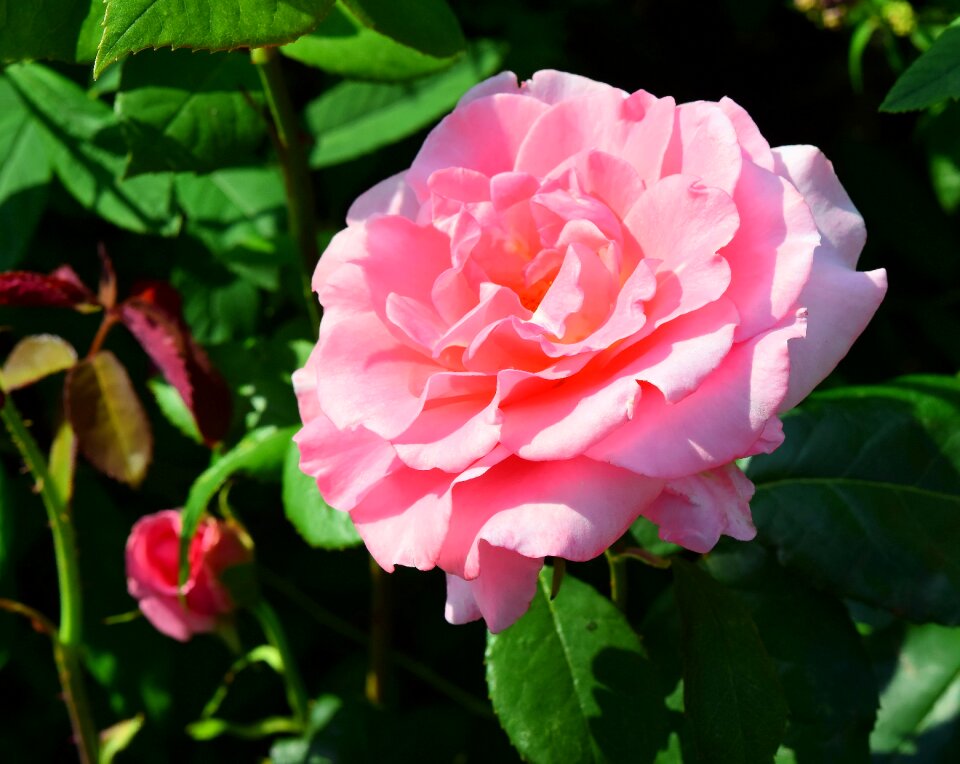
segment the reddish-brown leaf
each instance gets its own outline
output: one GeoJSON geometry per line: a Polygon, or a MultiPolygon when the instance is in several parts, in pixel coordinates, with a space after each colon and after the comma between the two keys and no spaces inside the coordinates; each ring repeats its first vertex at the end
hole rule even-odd
{"type": "Polygon", "coordinates": [[[98,298],[100,303],[108,310],[112,309],[116,304],[117,292],[117,283],[115,271],[111,260],[106,250],[105,245],[101,242],[98,247],[98,253],[101,263],[101,274],[98,291],[98,298]]]}
{"type": "Polygon", "coordinates": [[[70,266],[62,266],[48,275],[25,271],[11,271],[0,273],[0,305],[7,305],[23,307],[52,307],[73,308],[81,310],[95,308],[98,304],[97,298],[82,282],[70,266]]]}
{"type": "Polygon", "coordinates": [[[180,313],[179,296],[173,288],[160,281],[145,286],[119,306],[121,319],[135,337],[170,384],[175,387],[192,413],[203,438],[210,445],[222,440],[229,426],[231,411],[230,391],[224,380],[213,366],[205,352],[194,340],[180,313]]]}
{"type": "Polygon", "coordinates": [[[142,483],[152,457],[153,441],[149,422],[126,371],[113,354],[108,351],[101,351],[75,365],[67,375],[64,391],[65,407],[68,419],[75,433],[80,450],[95,467],[111,477],[135,487],[142,483]]]}

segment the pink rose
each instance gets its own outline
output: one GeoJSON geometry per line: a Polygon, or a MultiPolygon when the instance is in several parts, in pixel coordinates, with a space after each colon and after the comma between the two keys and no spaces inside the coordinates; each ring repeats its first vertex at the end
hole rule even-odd
{"type": "Polygon", "coordinates": [[[459,623],[483,617],[493,632],[507,627],[527,609],[545,556],[584,561],[603,552],[641,513],[659,524],[662,537],[704,553],[724,534],[745,540],[755,536],[748,505],[754,488],[733,461],[777,448],[783,437],[778,414],[795,405],[836,365],[875,312],[886,290],[885,272],[854,270],[865,236],[863,222],[822,153],[808,145],[771,149],[744,110],[731,100],[682,104],[641,91],[632,94],[571,74],[545,70],[521,85],[507,72],[481,83],[431,132],[410,169],[379,184],[359,198],[317,267],[313,283],[325,311],[317,347],[294,379],[304,426],[297,437],[303,468],[330,504],[349,512],[372,555],[389,572],[396,564],[447,571],[447,620],[459,623]]]}
{"type": "Polygon", "coordinates": [[[178,595],[180,513],[176,510],[164,510],[141,518],[134,525],[126,545],[126,567],[129,593],[138,600],[141,611],[160,632],[181,641],[187,641],[193,634],[214,631],[220,621],[235,608],[219,577],[226,568],[251,561],[252,555],[236,529],[221,521],[208,517],[201,522],[190,547],[190,576],[182,590],[183,598],[178,595]]]}

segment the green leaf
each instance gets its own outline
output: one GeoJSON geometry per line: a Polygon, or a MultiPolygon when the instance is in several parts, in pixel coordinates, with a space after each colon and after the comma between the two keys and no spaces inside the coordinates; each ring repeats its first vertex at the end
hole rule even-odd
{"type": "Polygon", "coordinates": [[[208,50],[230,50],[243,47],[257,47],[286,43],[313,29],[329,12],[333,0],[245,0],[241,2],[219,2],[215,0],[199,0],[186,4],[179,0],[104,0],[106,5],[103,35],[96,56],[93,76],[98,77],[105,67],[127,54],[148,48],[171,47],[185,47],[208,50]]]}
{"type": "Polygon", "coordinates": [[[6,73],[40,128],[52,166],[61,182],[80,204],[116,225],[140,233],[176,234],[181,222],[172,209],[172,175],[163,174],[144,176],[123,181],[119,180],[125,164],[117,123],[114,114],[104,103],[91,98],[76,84],[47,68],[37,64],[18,64],[7,68],[6,73]]]}
{"type": "Polygon", "coordinates": [[[185,215],[187,233],[201,241],[231,271],[262,288],[275,289],[278,284],[278,260],[283,253],[278,244],[285,227],[285,196],[280,170],[273,167],[227,169],[204,175],[177,175],[176,190],[178,202],[185,215]]]}
{"type": "Polygon", "coordinates": [[[454,57],[433,57],[401,44],[363,25],[341,2],[337,2],[330,14],[314,31],[293,43],[280,48],[281,53],[304,64],[350,79],[385,81],[403,81],[445,69],[454,61],[454,57]]]}
{"type": "Polygon", "coordinates": [[[223,735],[227,735],[247,740],[256,740],[280,734],[300,731],[300,725],[294,718],[273,716],[250,723],[238,723],[216,718],[203,719],[188,725],[186,731],[193,739],[202,741],[211,740],[223,735]]]}
{"type": "Polygon", "coordinates": [[[675,590],[681,618],[681,645],[684,685],[684,706],[700,758],[706,762],[740,763],[769,762],[782,740],[787,716],[787,705],[773,665],[748,610],[740,601],[720,584],[693,564],[676,557],[673,563],[675,590]]]}
{"type": "Polygon", "coordinates": [[[960,208],[960,103],[950,103],[943,109],[933,110],[925,116],[921,123],[919,132],[927,151],[929,171],[934,190],[941,205],[946,212],[952,213],[960,208]]]}
{"type": "Polygon", "coordinates": [[[188,438],[199,444],[203,445],[204,441],[197,427],[195,419],[177,389],[159,377],[154,377],[147,381],[147,385],[164,417],[180,432],[188,438]]]}
{"type": "Polygon", "coordinates": [[[93,61],[100,38],[104,9],[102,0],[33,0],[26,2],[19,0],[0,0],[0,61],[7,62],[29,59],[52,59],[61,61],[83,63],[93,61]]]}
{"type": "Polygon", "coordinates": [[[773,454],[753,457],[747,473],[758,487],[751,508],[763,543],[774,547],[780,562],[805,574],[814,584],[916,620],[960,624],[960,490],[960,380],[952,377],[908,377],[884,386],[841,389],[817,395],[784,419],[786,442],[773,454]]]}
{"type": "Polygon", "coordinates": [[[949,98],[955,99],[960,98],[960,25],[955,24],[944,30],[934,42],[897,80],[880,106],[880,111],[897,112],[922,109],[949,98]]]}
{"type": "Polygon", "coordinates": [[[666,557],[681,551],[682,547],[663,540],[659,537],[659,530],[658,526],[645,518],[640,516],[631,526],[628,532],[631,539],[641,548],[657,556],[666,557]]]}
{"type": "Polygon", "coordinates": [[[540,575],[536,594],[526,615],[502,633],[488,636],[486,656],[488,689],[496,712],[509,737],[525,759],[543,764],[554,762],[619,762],[652,761],[658,749],[667,743],[667,711],[657,691],[653,672],[637,637],[621,612],[591,587],[568,575],[556,600],[549,600],[552,572],[547,568],[540,575]]]}
{"type": "Polygon", "coordinates": [[[3,241],[0,245],[0,270],[8,270],[20,261],[33,234],[45,205],[51,170],[39,128],[12,86],[5,77],[0,76],[0,230],[4,231],[3,241]]]}
{"type": "Polygon", "coordinates": [[[186,581],[189,575],[188,556],[190,544],[200,521],[209,503],[227,480],[237,473],[245,473],[262,479],[279,477],[284,459],[291,439],[297,428],[291,427],[281,429],[272,426],[255,430],[242,439],[232,450],[226,453],[198,477],[190,489],[182,514],[180,553],[180,568],[181,582],[186,581]]]}
{"type": "Polygon", "coordinates": [[[354,526],[349,514],[332,508],[322,498],[314,480],[299,470],[299,450],[295,444],[291,444],[284,464],[283,481],[283,500],[285,514],[300,534],[311,546],[329,549],[342,549],[358,545],[362,541],[354,526]]]}
{"type": "Polygon", "coordinates": [[[69,421],[63,420],[57,428],[51,444],[48,465],[51,480],[59,495],[60,500],[64,506],[68,506],[72,503],[76,462],[77,437],[69,421]]]}
{"type": "Polygon", "coordinates": [[[70,423],[76,435],[79,448],[96,468],[115,479],[135,487],[145,478],[152,457],[153,441],[149,423],[125,369],[110,351],[101,351],[83,360],[71,369],[67,376],[64,388],[65,406],[70,423]]]}
{"type": "Polygon", "coordinates": [[[207,172],[250,159],[265,135],[265,123],[260,108],[262,97],[258,76],[248,57],[242,54],[221,53],[202,56],[184,50],[151,52],[132,58],[124,67],[121,92],[117,95],[115,106],[130,153],[127,175],[163,171],[207,172]]]}
{"type": "Polygon", "coordinates": [[[399,140],[430,124],[449,111],[467,90],[499,68],[502,57],[501,48],[493,43],[481,41],[449,69],[408,83],[392,85],[350,82],[337,85],[307,105],[305,116],[307,124],[316,141],[309,158],[312,167],[319,168],[352,159],[399,140]]]}
{"type": "Polygon", "coordinates": [[[456,17],[444,0],[343,0],[344,4],[363,24],[400,43],[432,56],[446,57],[463,50],[466,42],[456,17]]]}
{"type": "Polygon", "coordinates": [[[70,343],[58,336],[44,334],[25,337],[16,344],[3,364],[1,381],[4,390],[14,390],[27,386],[45,377],[70,368],[77,363],[77,352],[70,343]]]}
{"type": "Polygon", "coordinates": [[[142,712],[133,717],[116,723],[101,733],[101,742],[99,754],[99,764],[112,764],[116,756],[128,747],[143,726],[146,718],[142,712]]]}
{"type": "Polygon", "coordinates": [[[706,569],[719,581],[734,591],[748,607],[761,639],[775,666],[790,709],[790,719],[784,743],[794,751],[801,761],[867,762],[870,758],[869,735],[874,722],[878,693],[871,665],[861,639],[843,604],[827,593],[815,590],[782,569],[761,545],[724,541],[705,558],[706,569]]]}
{"type": "Polygon", "coordinates": [[[925,733],[945,722],[956,719],[960,713],[960,629],[931,625],[909,627],[899,655],[899,664],[881,696],[881,708],[870,740],[872,751],[879,753],[898,753],[908,755],[916,752],[918,739],[925,733]]]}

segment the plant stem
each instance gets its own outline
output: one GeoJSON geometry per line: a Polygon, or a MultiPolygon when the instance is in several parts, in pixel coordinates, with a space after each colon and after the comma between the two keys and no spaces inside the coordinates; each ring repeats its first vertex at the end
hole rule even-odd
{"type": "Polygon", "coordinates": [[[76,543],[69,507],[62,499],[42,454],[15,406],[11,396],[7,395],[0,415],[36,484],[47,513],[53,537],[58,579],[61,610],[59,627],[54,640],[54,650],[60,679],[80,759],[83,764],[96,764],[98,757],[98,734],[91,715],[79,655],[82,644],[82,605],[76,543]]]}
{"type": "Polygon", "coordinates": [[[88,351],[87,358],[92,358],[95,354],[99,352],[112,326],[117,323],[119,319],[116,313],[111,308],[105,312],[100,325],[88,351]]]}
{"type": "Polygon", "coordinates": [[[314,216],[314,197],[309,168],[299,123],[291,102],[277,51],[272,47],[251,49],[251,60],[257,69],[275,128],[274,140],[283,175],[286,194],[289,230],[300,254],[303,295],[314,332],[319,329],[319,314],[311,285],[311,276],[319,258],[316,224],[314,216]]]}
{"type": "Polygon", "coordinates": [[[389,663],[390,641],[390,621],[389,580],[388,575],[371,556],[369,559],[371,583],[370,663],[366,679],[366,697],[371,704],[381,706],[385,703],[387,674],[389,663]]]}
{"type": "Polygon", "coordinates": [[[302,728],[306,728],[309,718],[309,698],[284,630],[278,617],[272,607],[261,597],[249,609],[256,616],[268,641],[279,653],[283,666],[283,674],[288,702],[302,728]]]}
{"type": "MultiPolygon", "coordinates": [[[[260,572],[263,582],[284,595],[318,623],[343,637],[360,645],[369,646],[371,640],[365,632],[321,606],[285,579],[260,566],[260,572]]],[[[394,649],[391,653],[392,664],[411,674],[471,712],[483,718],[495,718],[488,703],[461,688],[419,661],[394,649]]]]}
{"type": "Polygon", "coordinates": [[[613,602],[620,610],[625,612],[627,607],[628,586],[627,579],[627,561],[625,557],[608,549],[605,553],[608,563],[610,571],[610,595],[613,602]]]}

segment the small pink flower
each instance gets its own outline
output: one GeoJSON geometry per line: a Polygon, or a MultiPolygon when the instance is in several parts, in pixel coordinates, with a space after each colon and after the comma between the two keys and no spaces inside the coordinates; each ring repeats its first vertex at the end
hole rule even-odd
{"type": "Polygon", "coordinates": [[[178,587],[180,518],[179,510],[164,510],[141,518],[134,524],[126,545],[126,568],[129,593],[138,600],[141,611],[160,632],[181,641],[187,641],[193,634],[214,631],[222,619],[235,609],[228,593],[219,579],[224,569],[251,561],[252,555],[235,528],[211,517],[202,520],[190,547],[190,574],[180,596],[178,587]]]}
{"type": "Polygon", "coordinates": [[[820,150],[805,145],[771,149],[747,113],[730,99],[682,104],[641,91],[632,94],[574,75],[544,70],[522,85],[508,72],[475,86],[428,137],[410,169],[377,185],[358,199],[317,267],[313,282],[325,311],[318,344],[294,380],[304,426],[297,437],[303,471],[314,477],[327,502],[350,513],[370,552],[382,566],[441,567],[448,575],[447,619],[457,623],[483,617],[494,632],[507,627],[527,609],[545,556],[584,561],[601,553],[641,514],[659,523],[662,537],[704,553],[724,534],[747,540],[755,535],[748,504],[754,488],[733,463],[739,458],[774,450],[784,438],[778,414],[798,403],[833,369],[874,314],[887,288],[884,271],[855,271],[865,236],[863,221],[820,150]]]}

